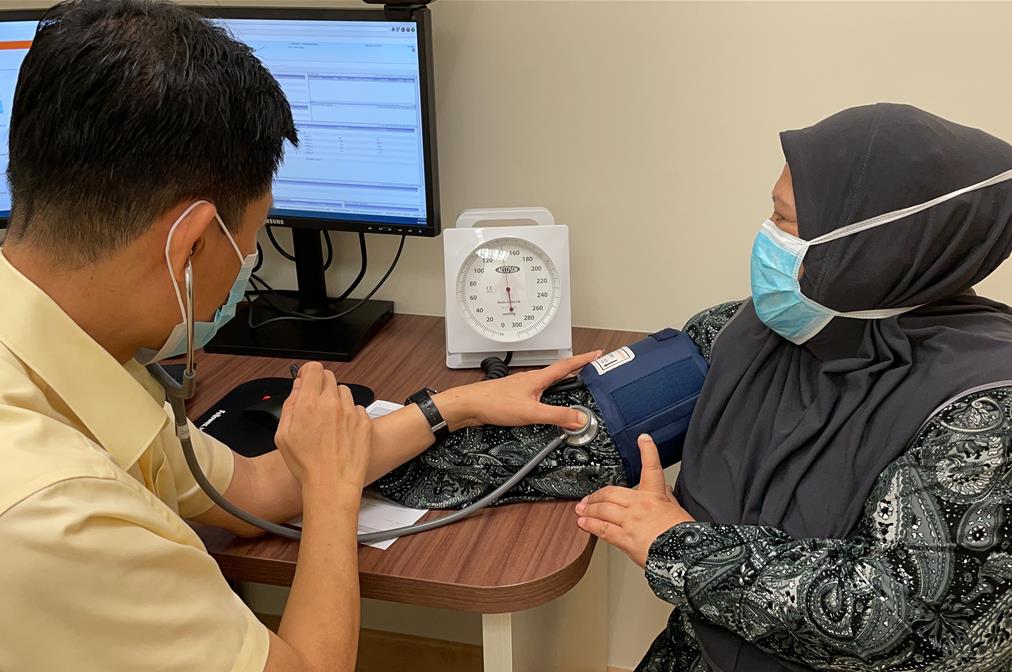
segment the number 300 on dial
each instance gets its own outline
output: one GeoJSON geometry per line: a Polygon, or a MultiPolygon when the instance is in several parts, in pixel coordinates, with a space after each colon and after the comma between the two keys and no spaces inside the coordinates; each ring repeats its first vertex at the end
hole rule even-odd
{"type": "Polygon", "coordinates": [[[486,242],[473,250],[460,267],[457,280],[457,301],[467,323],[480,335],[504,343],[514,343],[530,339],[546,328],[555,316],[561,302],[560,279],[554,262],[541,248],[529,241],[518,238],[507,237],[486,242]]]}

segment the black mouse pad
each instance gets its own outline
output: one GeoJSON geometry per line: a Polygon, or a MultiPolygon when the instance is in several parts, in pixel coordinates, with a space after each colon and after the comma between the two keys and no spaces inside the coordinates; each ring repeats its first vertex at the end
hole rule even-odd
{"type": "MultiPolygon", "coordinates": [[[[240,455],[254,457],[275,450],[274,430],[246,416],[244,411],[268,397],[290,394],[293,381],[289,378],[265,378],[246,382],[236,387],[195,421],[195,425],[206,433],[224,443],[240,455]]],[[[376,399],[371,389],[360,385],[345,384],[351,389],[355,404],[367,407],[376,399]]]]}

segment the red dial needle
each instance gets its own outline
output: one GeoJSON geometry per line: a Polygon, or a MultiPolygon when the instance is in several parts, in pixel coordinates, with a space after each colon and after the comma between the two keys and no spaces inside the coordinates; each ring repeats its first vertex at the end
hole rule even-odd
{"type": "Polygon", "coordinates": [[[509,304],[509,310],[511,313],[515,311],[513,306],[511,293],[511,289],[508,285],[506,289],[507,292],[509,304]]]}

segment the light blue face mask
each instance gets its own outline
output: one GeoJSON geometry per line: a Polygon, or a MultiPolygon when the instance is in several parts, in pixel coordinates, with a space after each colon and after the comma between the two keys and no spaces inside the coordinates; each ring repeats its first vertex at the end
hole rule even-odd
{"type": "Polygon", "coordinates": [[[966,193],[1012,179],[1012,171],[1007,171],[989,179],[918,205],[887,213],[843,227],[808,242],[785,232],[768,219],[764,222],[754,243],[751,261],[752,300],[759,319],[769,328],[791,342],[801,345],[816,335],[835,317],[843,317],[874,320],[895,316],[915,309],[920,306],[845,312],[832,310],[806,297],[801,291],[799,274],[805,256],[809,248],[868,230],[909,216],[966,193]]]}
{"type": "MultiPolygon", "coordinates": [[[[218,308],[211,322],[195,321],[193,325],[193,349],[200,349],[209,343],[220,329],[235,316],[236,306],[244,299],[246,287],[258,258],[257,251],[244,258],[235,241],[216,212],[215,218],[241,262],[241,267],[230,290],[225,304],[218,308]]],[[[181,314],[182,321],[175,326],[161,349],[156,352],[146,349],[138,353],[136,357],[141,364],[147,365],[184,354],[188,351],[187,334],[187,312],[179,285],[171,271],[171,264],[169,254],[172,237],[177,227],[196,207],[208,202],[200,201],[191,205],[176,221],[170,229],[165,248],[166,262],[170,270],[170,276],[176,295],[181,314]]]]}

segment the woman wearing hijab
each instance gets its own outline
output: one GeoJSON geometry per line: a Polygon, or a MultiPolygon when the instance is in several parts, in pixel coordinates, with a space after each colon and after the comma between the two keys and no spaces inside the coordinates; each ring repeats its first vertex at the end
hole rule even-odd
{"type": "Polygon", "coordinates": [[[644,567],[652,590],[677,607],[639,669],[646,672],[805,670],[947,670],[973,672],[1012,670],[1012,311],[1006,306],[974,295],[969,289],[996,269],[1012,248],[1012,146],[981,131],[957,125],[908,106],[882,104],[843,111],[808,129],[781,134],[787,166],[774,191],[775,213],[762,227],[753,249],[752,299],[706,312],[690,323],[711,366],[683,448],[682,467],[674,496],[648,481],[637,491],[608,487],[577,505],[581,526],[624,550],[644,567]]]}
{"type": "MultiPolygon", "coordinates": [[[[882,104],[845,110],[807,129],[781,134],[787,165],[774,190],[775,213],[761,227],[752,252],[752,298],[711,308],[692,319],[685,329],[711,365],[683,447],[681,472],[673,494],[665,485],[657,451],[649,437],[640,437],[643,471],[638,489],[619,487],[631,482],[606,431],[583,449],[568,449],[546,461],[504,501],[587,496],[577,505],[578,525],[627,553],[641,567],[656,594],[676,607],[637,672],[760,672],[809,670],[998,672],[1012,670],[1012,309],[971,292],[1012,252],[1012,146],[994,137],[904,105],[882,104]]],[[[385,493],[408,504],[432,507],[464,506],[492,489],[543,446],[553,429],[480,427],[460,431],[379,483],[385,493]]],[[[586,390],[544,400],[599,408],[586,390]]]]}

